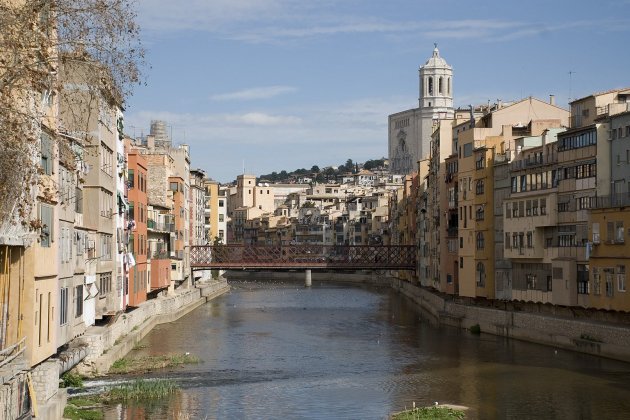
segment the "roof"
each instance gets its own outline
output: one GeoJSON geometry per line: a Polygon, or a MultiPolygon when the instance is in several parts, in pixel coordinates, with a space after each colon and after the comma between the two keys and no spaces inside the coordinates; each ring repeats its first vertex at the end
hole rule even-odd
{"type": "Polygon", "coordinates": [[[451,68],[451,67],[441,56],[440,58],[438,47],[437,49],[437,44],[433,44],[435,45],[435,47],[433,51],[432,57],[430,57],[422,68],[431,67],[442,67],[451,68]]]}
{"type": "Polygon", "coordinates": [[[629,95],[630,95],[630,87],[625,87],[627,88],[614,89],[610,89],[610,90],[593,93],[589,95],[579,98],[575,99],[569,103],[571,103],[581,101],[588,98],[617,92],[618,94],[629,95]]]}

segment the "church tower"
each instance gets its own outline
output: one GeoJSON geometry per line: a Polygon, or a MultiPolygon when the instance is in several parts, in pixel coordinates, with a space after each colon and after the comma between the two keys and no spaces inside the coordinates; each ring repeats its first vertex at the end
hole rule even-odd
{"type": "Polygon", "coordinates": [[[453,96],[453,69],[441,56],[436,43],[432,55],[419,70],[419,107],[389,115],[389,130],[388,137],[390,168],[390,173],[403,174],[408,174],[416,170],[418,161],[428,159],[430,151],[431,135],[441,120],[454,119],[453,96]]]}
{"type": "Polygon", "coordinates": [[[431,57],[427,61],[419,70],[419,107],[424,111],[430,112],[438,115],[438,119],[449,118],[443,115],[446,113],[450,114],[452,119],[453,111],[452,77],[453,73],[452,67],[440,56],[436,43],[431,57]]]}

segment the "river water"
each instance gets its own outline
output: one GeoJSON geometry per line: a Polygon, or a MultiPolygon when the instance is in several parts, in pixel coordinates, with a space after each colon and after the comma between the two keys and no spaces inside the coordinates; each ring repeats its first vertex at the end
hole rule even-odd
{"type": "Polygon", "coordinates": [[[158,326],[144,340],[145,349],[132,352],[129,356],[188,352],[199,357],[203,363],[149,375],[153,377],[167,377],[177,381],[182,389],[174,397],[156,404],[110,408],[105,415],[107,419],[381,419],[412,405],[430,405],[436,402],[469,406],[468,419],[630,419],[630,365],[543,346],[481,334],[475,335],[449,327],[438,328],[406,298],[391,290],[314,282],[311,289],[304,288],[301,283],[256,282],[231,282],[232,290],[175,322],[158,326]]]}

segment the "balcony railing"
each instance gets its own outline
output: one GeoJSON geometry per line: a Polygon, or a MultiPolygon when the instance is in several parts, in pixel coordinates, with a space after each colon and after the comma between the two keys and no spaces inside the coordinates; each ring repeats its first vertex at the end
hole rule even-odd
{"type": "Polygon", "coordinates": [[[618,194],[612,194],[607,196],[597,197],[596,198],[595,208],[601,209],[604,208],[610,208],[619,207],[630,206],[630,193],[622,193],[618,194]]]}

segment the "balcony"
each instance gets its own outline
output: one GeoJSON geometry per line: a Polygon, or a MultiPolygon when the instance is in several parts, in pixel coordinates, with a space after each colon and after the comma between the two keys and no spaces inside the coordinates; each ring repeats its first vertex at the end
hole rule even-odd
{"type": "Polygon", "coordinates": [[[612,194],[607,196],[597,197],[595,199],[595,208],[599,209],[621,207],[630,206],[630,193],[621,193],[619,194],[612,194]]]}
{"type": "Polygon", "coordinates": [[[147,229],[152,231],[161,232],[175,232],[175,224],[173,223],[167,223],[160,221],[156,221],[152,219],[147,219],[147,229]]]}

